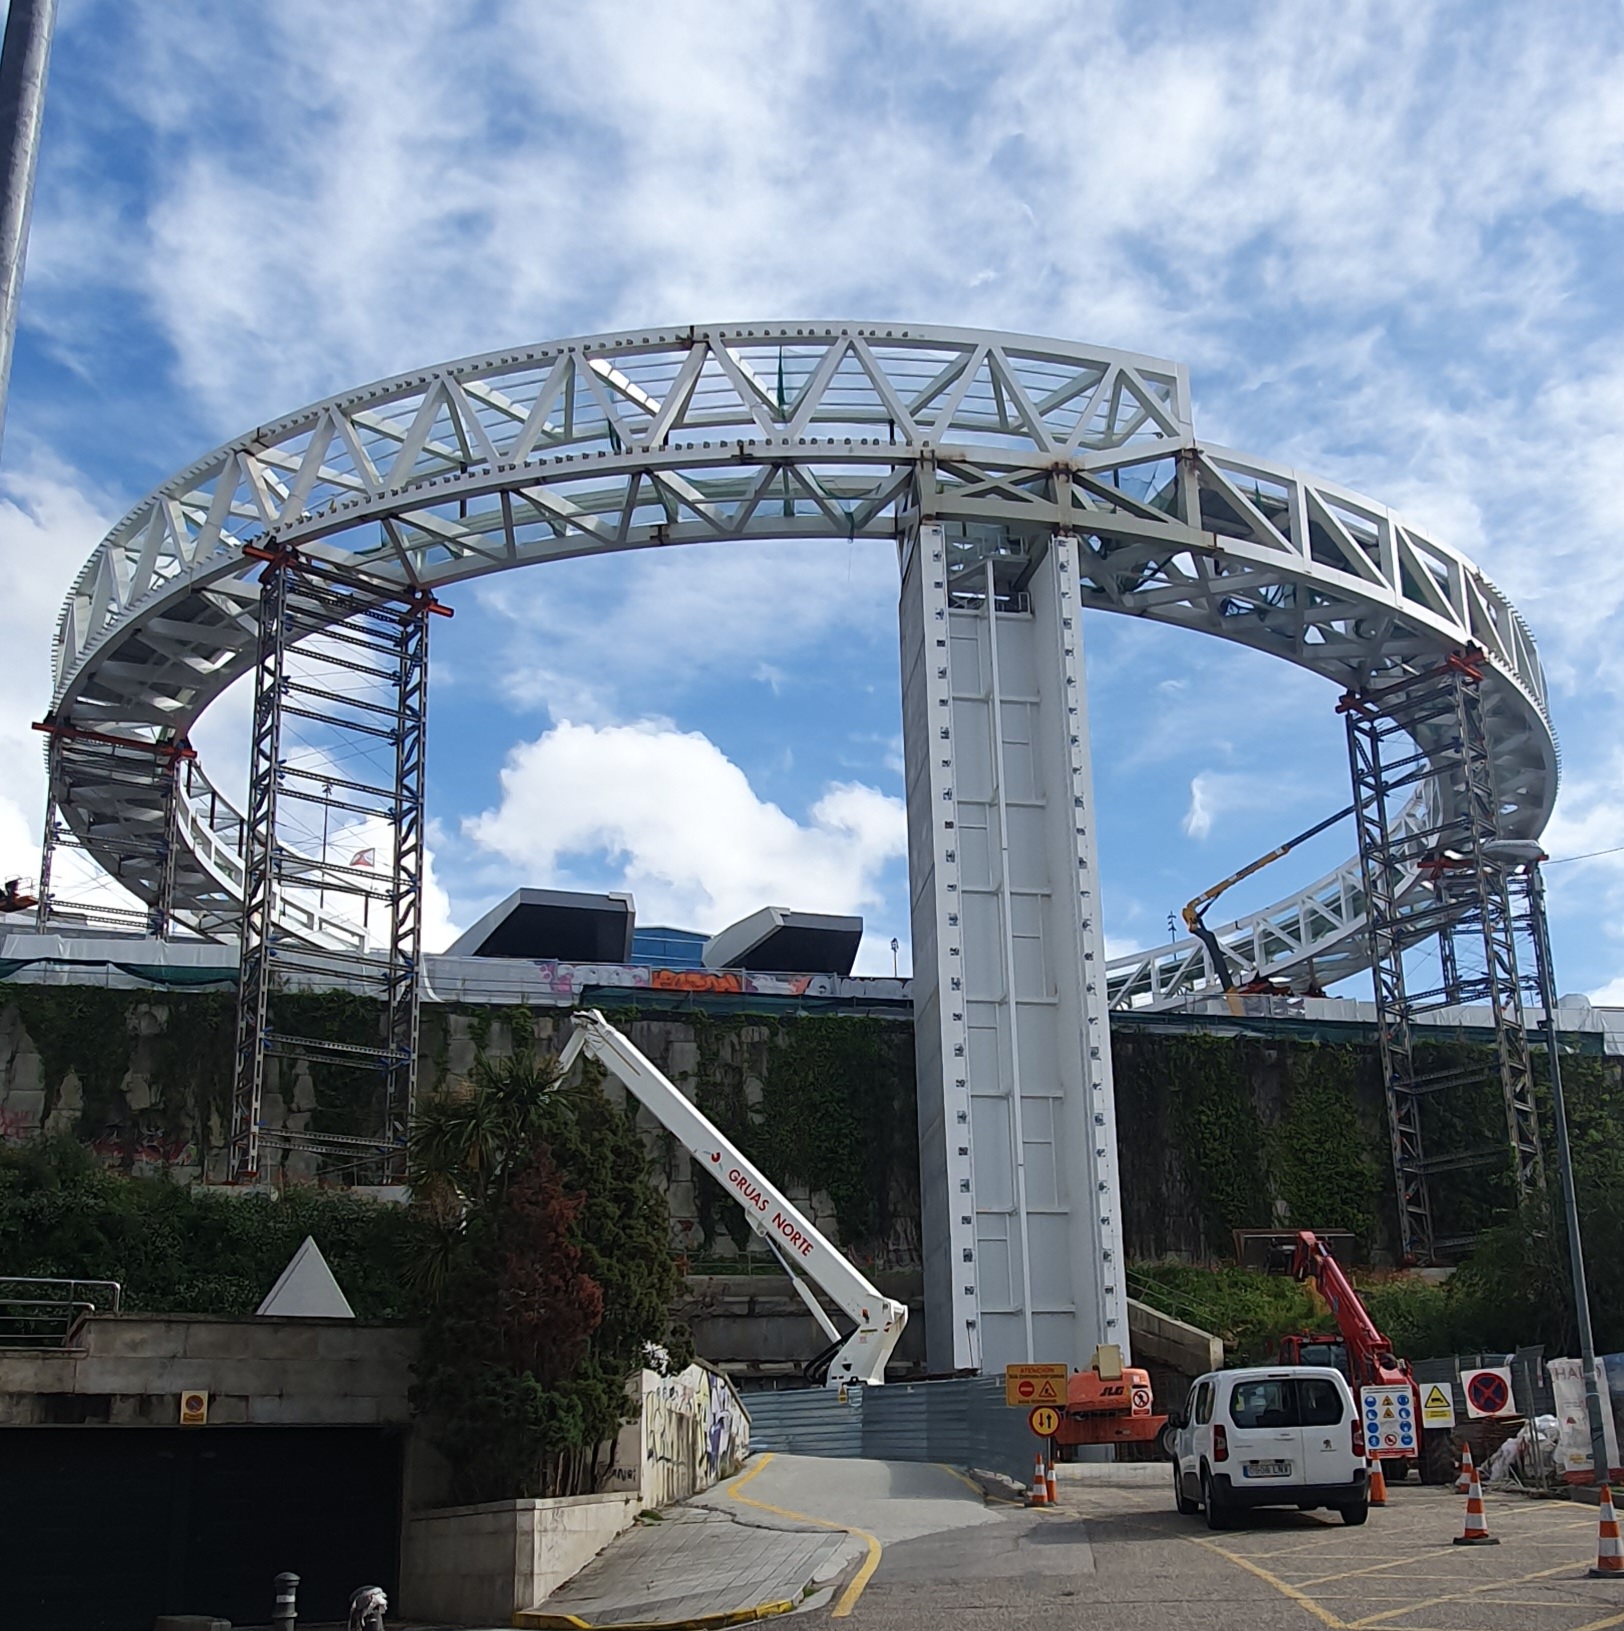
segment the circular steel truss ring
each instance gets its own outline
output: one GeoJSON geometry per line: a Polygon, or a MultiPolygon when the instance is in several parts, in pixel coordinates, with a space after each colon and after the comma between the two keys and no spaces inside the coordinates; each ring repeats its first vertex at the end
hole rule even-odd
{"type": "MultiPolygon", "coordinates": [[[[1204,631],[1288,659],[1347,689],[1422,669],[1470,643],[1486,652],[1485,710],[1506,833],[1537,836],[1553,805],[1560,764],[1533,635],[1510,601],[1467,558],[1367,498],[1283,466],[1198,441],[1183,366],[1145,355],[1013,334],[913,325],[766,322],[597,335],[471,357],[334,396],[223,445],[156,489],[103,538],[66,597],[54,649],[53,722],[121,737],[174,742],[254,659],[258,568],[243,546],[275,541],[428,589],[545,560],[696,541],[902,537],[922,519],[942,521],[970,559],[1059,531],[1075,535],[1091,606],[1204,631]]],[[[1365,962],[1357,863],[1223,930],[1240,960],[1278,972],[1315,960],[1325,980],[1365,962]]],[[[209,934],[231,929],[241,891],[241,818],[189,763],[175,889],[176,915],[209,934]]],[[[113,789],[77,789],[64,812],[88,847],[146,899],[157,887],[119,844],[153,814],[127,776],[113,789]]],[[[1112,963],[1118,1003],[1161,1007],[1211,983],[1214,973],[1192,941],[1112,963]]],[[[353,944],[351,925],[290,908],[282,928],[323,945],[353,944]]]]}

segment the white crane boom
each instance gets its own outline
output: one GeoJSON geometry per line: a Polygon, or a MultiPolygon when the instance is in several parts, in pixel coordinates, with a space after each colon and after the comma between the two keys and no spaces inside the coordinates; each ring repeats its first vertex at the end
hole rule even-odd
{"type": "Polygon", "coordinates": [[[848,1382],[882,1385],[886,1365],[906,1325],[907,1306],[884,1296],[658,1068],[596,1010],[579,1010],[572,1017],[575,1028],[558,1061],[562,1076],[584,1051],[611,1072],[687,1149],[693,1158],[739,1201],[753,1230],[767,1240],[790,1273],[791,1281],[831,1340],[839,1340],[839,1333],[802,1279],[803,1275],[822,1288],[856,1325],[828,1366],[827,1384],[834,1387],[848,1382]]]}

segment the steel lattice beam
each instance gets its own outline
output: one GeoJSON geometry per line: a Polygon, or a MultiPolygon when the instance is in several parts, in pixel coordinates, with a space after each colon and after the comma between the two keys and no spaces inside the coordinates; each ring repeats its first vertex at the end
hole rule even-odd
{"type": "MultiPolygon", "coordinates": [[[[1345,690],[1420,671],[1469,643],[1488,654],[1483,719],[1508,835],[1537,835],[1554,801],[1558,763],[1534,641],[1514,606],[1471,562],[1376,502],[1280,465],[1198,442],[1183,368],[1153,357],[1027,336],[935,327],[801,322],[694,327],[588,337],[474,357],[338,394],[216,449],[145,498],[104,538],[67,597],[56,642],[53,718],[154,741],[178,737],[255,656],[258,586],[243,547],[297,544],[309,558],[349,563],[384,581],[430,587],[545,560],[685,542],[782,538],[900,538],[922,518],[1034,538],[1062,530],[1078,536],[1086,605],[1200,630],[1298,662],[1345,690]]],[[[1356,860],[1222,933],[1239,957],[1277,975],[1314,965],[1326,983],[1363,962],[1363,891],[1356,860]]],[[[176,812],[182,863],[173,906],[178,920],[207,934],[230,932],[247,886],[237,816],[194,766],[176,812]]],[[[1214,981],[1200,948],[1188,943],[1113,963],[1110,986],[1119,1006],[1173,1006],[1214,981]]],[[[352,923],[296,901],[272,899],[278,931],[317,947],[359,949],[352,923]]],[[[126,867],[125,881],[144,900],[160,890],[159,878],[126,867]]],[[[67,815],[93,853],[116,858],[72,808],[67,815]]]]}

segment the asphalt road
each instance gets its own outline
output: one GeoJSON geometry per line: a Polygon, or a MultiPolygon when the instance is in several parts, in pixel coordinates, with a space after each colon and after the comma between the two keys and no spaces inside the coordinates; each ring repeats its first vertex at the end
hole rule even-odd
{"type": "Polygon", "coordinates": [[[1489,1526],[1503,1544],[1485,1548],[1455,1548],[1465,1502],[1446,1490],[1402,1487],[1358,1529],[1328,1514],[1256,1513],[1240,1528],[1215,1534],[1172,1510],[1171,1489],[1063,1483],[1059,1508],[1043,1512],[989,1504],[948,1468],[786,1457],[757,1480],[761,1496],[794,1511],[864,1531],[874,1542],[833,1603],[806,1617],[821,1621],[843,1604],[852,1631],[936,1631],[940,1627],[1005,1631],[1104,1631],[1509,1631],[1604,1631],[1624,1624],[1624,1585],[1584,1577],[1595,1556],[1596,1510],[1582,1505],[1489,1495],[1489,1526]],[[849,1584],[867,1566],[869,1575],[854,1595],[849,1584]]]}

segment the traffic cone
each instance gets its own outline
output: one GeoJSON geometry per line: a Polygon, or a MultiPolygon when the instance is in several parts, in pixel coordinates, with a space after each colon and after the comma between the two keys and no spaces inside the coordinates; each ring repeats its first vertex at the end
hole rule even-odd
{"type": "Polygon", "coordinates": [[[1469,1487],[1463,1533],[1452,1540],[1454,1545],[1488,1545],[1499,1544],[1498,1537],[1491,1536],[1488,1531],[1481,1487],[1475,1466],[1471,1466],[1469,1487]]]}
{"type": "Polygon", "coordinates": [[[1624,1546],[1621,1542],[1619,1524],[1609,1484],[1602,1484],[1600,1498],[1597,1563],[1588,1572],[1589,1577],[1624,1581],[1624,1546]]]}
{"type": "Polygon", "coordinates": [[[1372,1506],[1385,1506],[1387,1502],[1387,1488],[1380,1458],[1372,1452],[1367,1458],[1368,1472],[1368,1504],[1372,1506]]]}
{"type": "Polygon", "coordinates": [[[1469,1443],[1462,1446],[1462,1458],[1458,1477],[1455,1486],[1455,1494],[1468,1494],[1474,1474],[1474,1464],[1469,1443]]]}
{"type": "Polygon", "coordinates": [[[1028,1504],[1033,1507],[1040,1507],[1048,1505],[1048,1487],[1042,1454],[1038,1453],[1035,1458],[1034,1474],[1028,1497],[1028,1504]]]}
{"type": "Polygon", "coordinates": [[[1045,1465],[1045,1485],[1047,1502],[1051,1505],[1056,1505],[1058,1501],[1057,1481],[1054,1463],[1052,1459],[1045,1465]]]}

